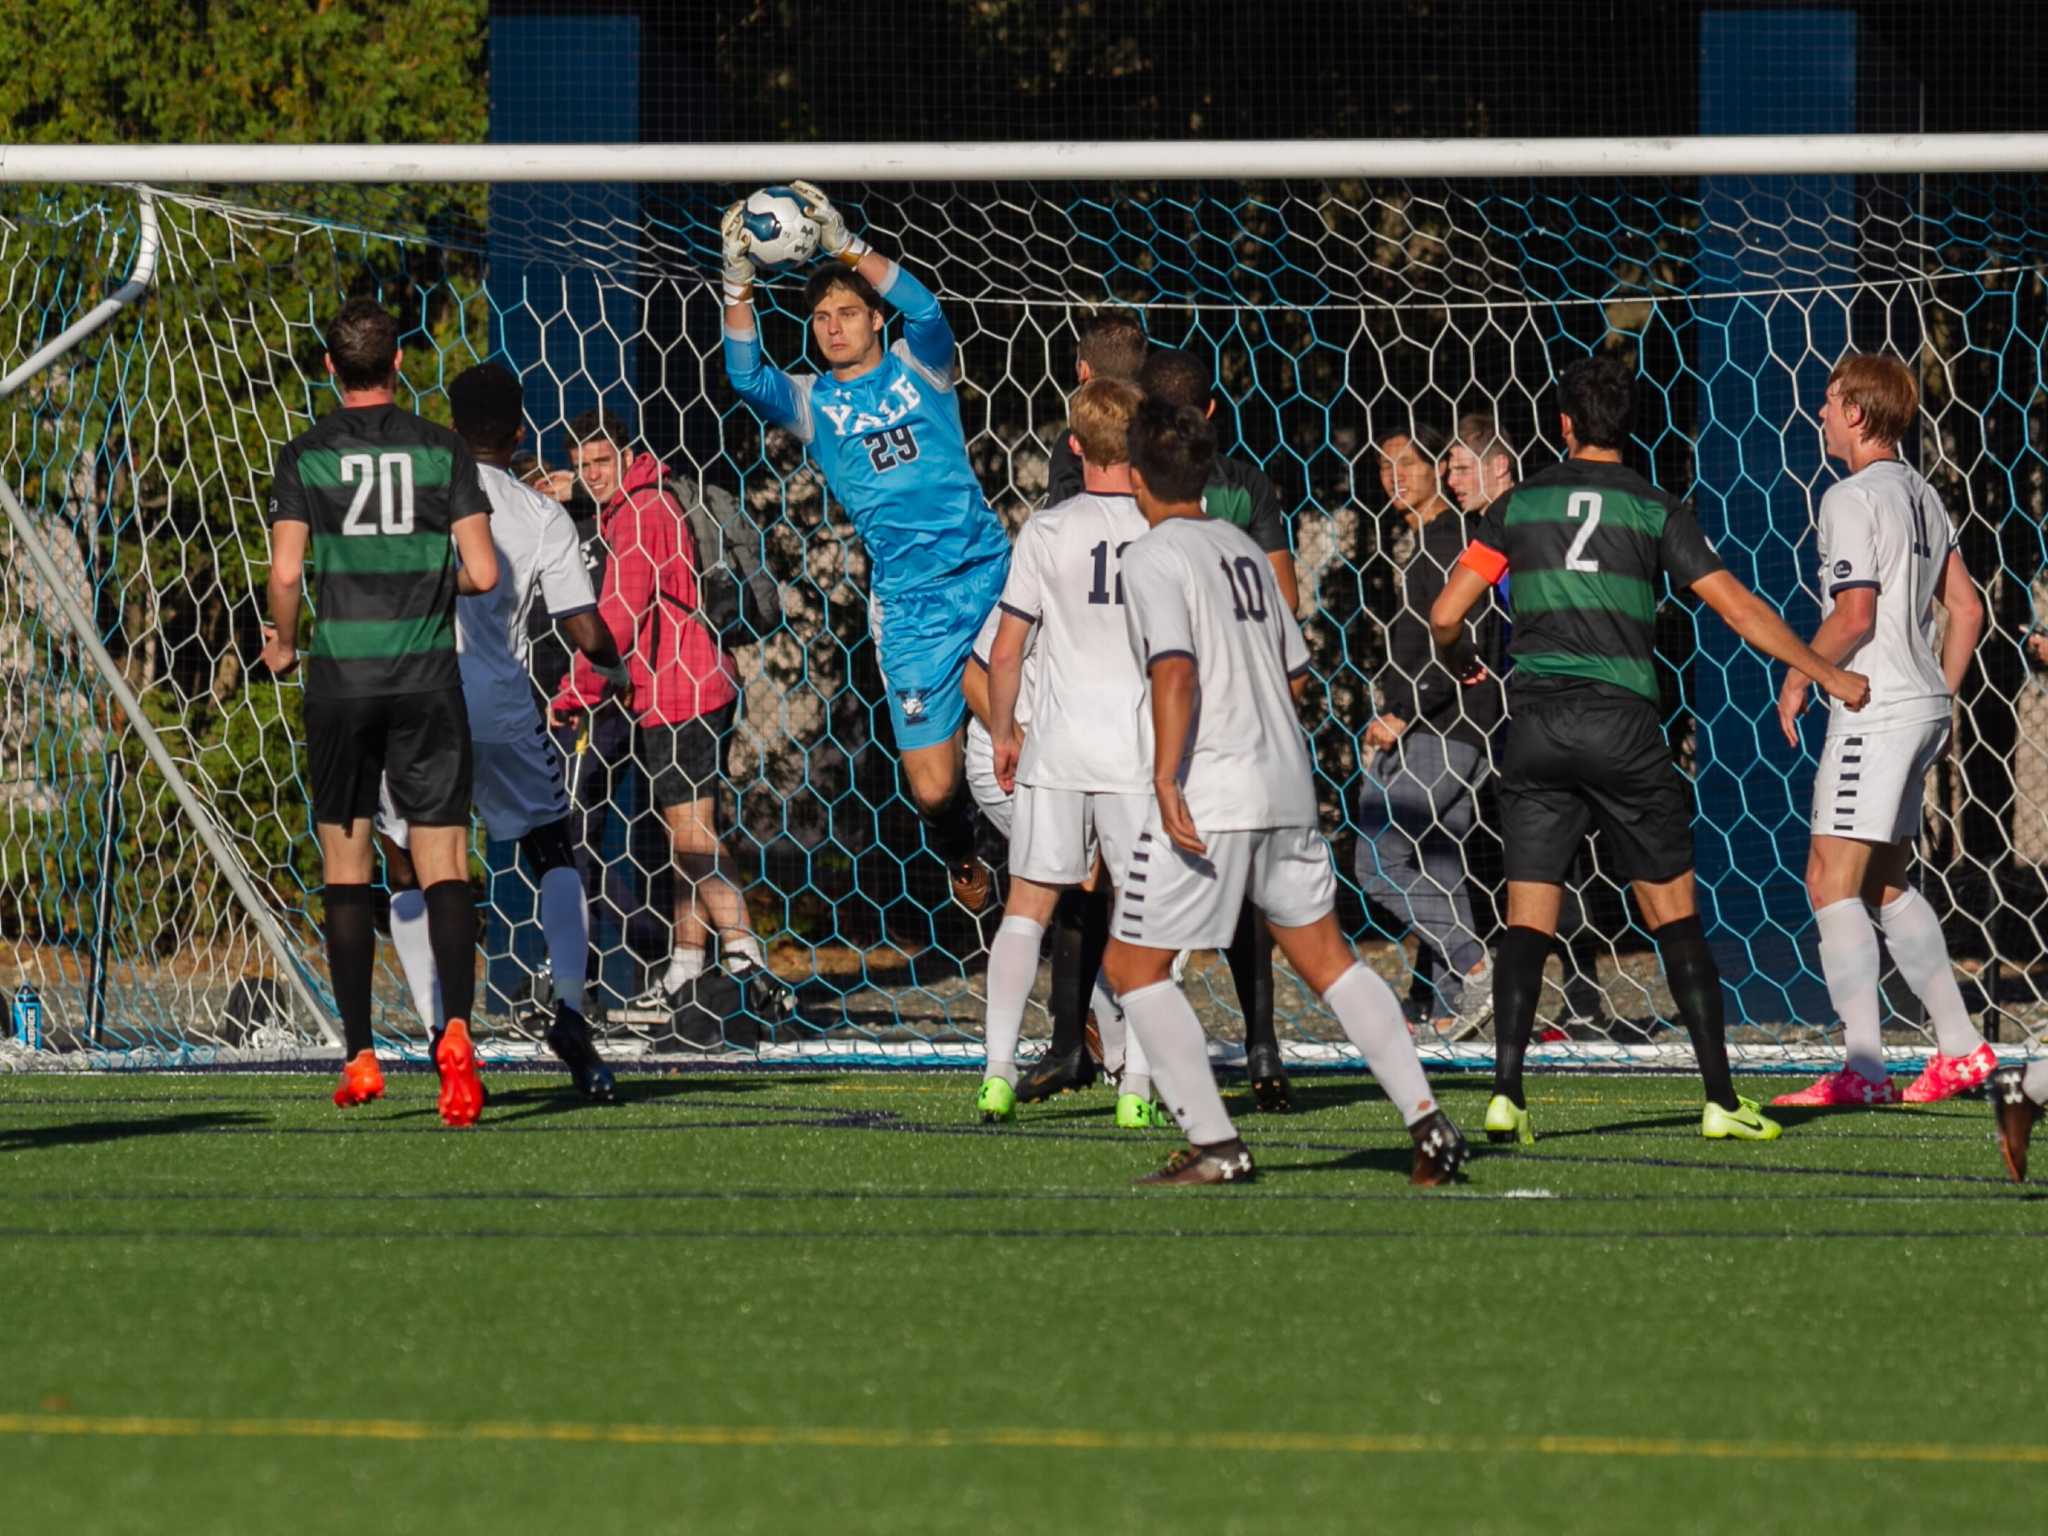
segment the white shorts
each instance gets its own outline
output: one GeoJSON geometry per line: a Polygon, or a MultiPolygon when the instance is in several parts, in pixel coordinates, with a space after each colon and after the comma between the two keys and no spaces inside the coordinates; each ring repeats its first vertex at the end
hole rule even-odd
{"type": "Polygon", "coordinates": [[[1243,903],[1247,899],[1275,924],[1294,928],[1314,923],[1334,910],[1336,888],[1329,847],[1316,828],[1298,827],[1203,833],[1209,856],[1201,859],[1176,849],[1163,833],[1156,804],[1132,853],[1128,881],[1120,887],[1111,933],[1128,942],[1165,950],[1225,948],[1234,937],[1243,903]]]}
{"type": "MultiPolygon", "coordinates": [[[[544,728],[533,736],[509,741],[473,741],[473,800],[491,840],[515,841],[537,829],[569,817],[570,810],[563,759],[544,728]]],[[[380,784],[379,803],[374,822],[375,831],[409,848],[409,825],[395,813],[386,784],[380,784]]]]}
{"type": "Polygon", "coordinates": [[[1003,791],[994,775],[992,746],[985,732],[972,724],[967,732],[964,759],[965,779],[978,808],[995,829],[1007,838],[1012,833],[1014,797],[1003,791]]]}
{"type": "Polygon", "coordinates": [[[1829,735],[1824,745],[1815,782],[1811,826],[1812,833],[1889,844],[1919,835],[1926,775],[1945,749],[1951,727],[1943,720],[1876,733],[1849,732],[1829,735]]]}
{"type": "Polygon", "coordinates": [[[1078,791],[1020,784],[1017,789],[1009,859],[1012,874],[1042,885],[1069,886],[1082,884],[1092,872],[1098,845],[1111,883],[1120,887],[1133,850],[1155,800],[1151,794],[1078,791]]]}

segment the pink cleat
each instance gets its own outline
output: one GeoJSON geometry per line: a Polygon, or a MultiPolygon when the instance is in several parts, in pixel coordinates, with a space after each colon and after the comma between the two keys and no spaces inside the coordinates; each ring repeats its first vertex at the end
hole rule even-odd
{"type": "Polygon", "coordinates": [[[1851,1070],[1824,1074],[1808,1088],[1776,1097],[1772,1102],[1774,1106],[1872,1107],[1900,1103],[1901,1097],[1890,1077],[1874,1082],[1851,1070]]]}
{"type": "Polygon", "coordinates": [[[1933,1056],[1922,1073],[1904,1092],[1904,1101],[1910,1103],[1936,1103],[1964,1094],[1984,1084],[1999,1064],[1991,1046],[1986,1042],[1965,1056],[1954,1057],[1938,1053],[1933,1056]]]}

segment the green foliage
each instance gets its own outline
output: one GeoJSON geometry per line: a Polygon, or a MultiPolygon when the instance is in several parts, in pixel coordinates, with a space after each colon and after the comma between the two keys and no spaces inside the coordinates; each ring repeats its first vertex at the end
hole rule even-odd
{"type": "MultiPolygon", "coordinates": [[[[418,228],[431,221],[482,222],[481,189],[408,186],[319,198],[320,225],[250,220],[181,202],[160,205],[164,244],[154,293],[24,392],[3,471],[55,534],[70,533],[107,642],[175,752],[226,792],[216,808],[281,904],[295,905],[312,877],[294,730],[298,692],[249,671],[260,643],[267,541],[263,510],[274,451],[333,404],[321,365],[320,326],[350,293],[373,293],[432,344],[409,347],[406,402],[434,415],[444,367],[487,345],[488,327],[475,260],[354,232],[356,227],[418,228]]],[[[0,117],[15,140],[58,143],[478,141],[487,131],[486,0],[435,0],[384,8],[293,0],[145,0],[86,4],[0,8],[0,117]]],[[[112,188],[13,191],[0,200],[0,242],[10,282],[8,355],[17,357],[93,304],[131,267],[138,226],[133,195],[112,188]]],[[[153,950],[202,939],[236,923],[161,781],[129,738],[121,853],[124,870],[149,872],[146,889],[123,890],[123,945],[153,950]]],[[[312,205],[292,189],[268,187],[242,198],[268,206],[312,205]]]]}

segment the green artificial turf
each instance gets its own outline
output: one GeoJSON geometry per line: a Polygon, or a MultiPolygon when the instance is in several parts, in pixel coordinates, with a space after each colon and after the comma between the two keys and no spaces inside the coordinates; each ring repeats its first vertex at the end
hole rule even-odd
{"type": "MultiPolygon", "coordinates": [[[[1710,1531],[2024,1529],[2048,1491],[2048,1377],[2041,1369],[2048,1211],[2004,1180],[1983,1103],[1812,1114],[1763,1147],[1698,1139],[1696,1084],[1679,1079],[1539,1077],[1534,1150],[1478,1157],[1459,1191],[1410,1192],[1406,1134],[1366,1079],[1300,1079],[1301,1114],[1262,1120],[1232,1090],[1261,1178],[1242,1190],[1131,1191],[1175,1139],[1113,1131],[1106,1090],[1023,1109],[1015,1127],[981,1128],[969,1076],[700,1074],[625,1080],[626,1107],[586,1109],[545,1076],[502,1076],[481,1129],[442,1130],[426,1075],[395,1076],[385,1102],[342,1115],[321,1077],[0,1078],[0,1527],[26,1532],[1710,1531]]],[[[1449,1079],[1443,1100],[1476,1137],[1486,1086],[1449,1079]]]]}

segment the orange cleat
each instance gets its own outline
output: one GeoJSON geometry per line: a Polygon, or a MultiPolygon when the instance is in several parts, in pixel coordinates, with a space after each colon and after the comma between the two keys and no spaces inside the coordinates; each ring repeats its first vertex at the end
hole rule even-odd
{"type": "Polygon", "coordinates": [[[1938,1053],[1932,1056],[1920,1076],[1904,1090],[1903,1098],[1906,1103],[1929,1103],[1940,1102],[1974,1090],[1988,1080],[1998,1064],[1996,1055],[1989,1043],[1984,1043],[1965,1056],[1955,1057],[1938,1053]]]}
{"type": "Polygon", "coordinates": [[[384,1077],[373,1049],[365,1049],[346,1062],[333,1097],[337,1108],[352,1108],[382,1097],[385,1090],[384,1077]]]}
{"type": "Polygon", "coordinates": [[[476,1123],[483,1107],[484,1091],[476,1066],[474,1049],[464,1019],[451,1019],[436,1044],[433,1053],[440,1080],[438,1107],[443,1122],[453,1128],[476,1123]]]}

